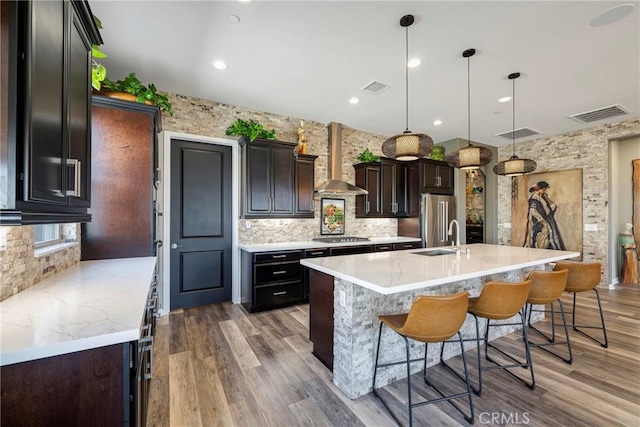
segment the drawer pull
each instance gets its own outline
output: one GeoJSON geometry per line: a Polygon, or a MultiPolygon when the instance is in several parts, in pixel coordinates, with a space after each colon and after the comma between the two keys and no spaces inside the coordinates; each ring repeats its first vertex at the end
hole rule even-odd
{"type": "Polygon", "coordinates": [[[286,270],[283,270],[279,271],[275,271],[271,274],[276,275],[286,274],[287,272],[286,270]]]}
{"type": "Polygon", "coordinates": [[[391,248],[388,246],[382,246],[378,248],[381,250],[387,250],[391,248]]]}
{"type": "Polygon", "coordinates": [[[288,292],[286,291],[281,291],[279,292],[274,292],[273,295],[274,296],[284,295],[288,292]]]}
{"type": "Polygon", "coordinates": [[[272,258],[275,259],[285,258],[287,256],[285,255],[272,255],[272,258]]]}
{"type": "Polygon", "coordinates": [[[321,255],[324,253],[322,252],[310,252],[310,255],[321,255]]]}

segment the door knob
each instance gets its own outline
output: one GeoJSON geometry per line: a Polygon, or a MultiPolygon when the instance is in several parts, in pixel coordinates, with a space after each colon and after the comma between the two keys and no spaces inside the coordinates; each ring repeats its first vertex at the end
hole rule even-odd
{"type": "Polygon", "coordinates": [[[172,248],[170,249],[175,249],[179,247],[183,247],[182,246],[181,244],[172,243],[170,247],[172,248]]]}

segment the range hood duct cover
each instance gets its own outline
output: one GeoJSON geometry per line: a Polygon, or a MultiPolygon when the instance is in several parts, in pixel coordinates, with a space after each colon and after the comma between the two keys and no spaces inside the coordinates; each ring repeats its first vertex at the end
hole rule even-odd
{"type": "Polygon", "coordinates": [[[339,123],[331,122],[328,126],[328,153],[329,151],[328,166],[329,179],[314,190],[318,193],[332,193],[356,195],[363,195],[368,194],[368,191],[343,181],[342,180],[342,125],[339,123]]]}

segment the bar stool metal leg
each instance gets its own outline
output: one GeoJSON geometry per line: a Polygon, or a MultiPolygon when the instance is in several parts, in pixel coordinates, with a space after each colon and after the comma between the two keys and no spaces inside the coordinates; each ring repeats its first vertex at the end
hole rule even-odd
{"type": "Polygon", "coordinates": [[[550,354],[559,358],[568,364],[572,364],[573,358],[572,348],[571,345],[563,302],[559,298],[558,300],[562,322],[565,333],[565,341],[555,341],[555,320],[554,303],[551,303],[551,329],[551,337],[531,324],[531,319],[532,311],[544,311],[542,310],[532,310],[532,304],[528,304],[527,319],[527,326],[547,341],[546,343],[535,343],[529,340],[529,345],[532,347],[538,348],[550,354]],[[567,344],[568,357],[566,358],[560,354],[547,348],[548,346],[559,345],[563,344],[567,344]]]}
{"type": "Polygon", "coordinates": [[[596,326],[576,325],[575,319],[576,307],[576,299],[577,293],[573,294],[572,328],[579,333],[588,338],[600,344],[603,348],[608,348],[608,341],[605,324],[601,301],[600,299],[598,290],[594,287],[593,290],[595,292],[598,304],[599,311],[601,322],[601,326],[596,326]],[[579,328],[588,329],[601,329],[603,332],[604,342],[599,340],[591,335],[587,334],[579,328]]]}

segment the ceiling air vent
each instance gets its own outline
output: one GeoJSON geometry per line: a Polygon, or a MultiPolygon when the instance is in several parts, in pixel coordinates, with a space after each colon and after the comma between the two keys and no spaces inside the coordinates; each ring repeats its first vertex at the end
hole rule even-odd
{"type": "Polygon", "coordinates": [[[372,81],[361,89],[361,90],[377,95],[379,94],[390,87],[391,86],[376,81],[372,81]]]}
{"type": "Polygon", "coordinates": [[[530,128],[524,127],[525,128],[520,128],[513,131],[509,131],[497,134],[494,136],[502,137],[509,140],[522,138],[531,136],[541,134],[541,132],[530,128]]]}
{"type": "Polygon", "coordinates": [[[581,123],[590,123],[596,121],[618,116],[629,114],[631,111],[619,104],[609,106],[585,112],[572,115],[568,117],[572,119],[581,123]]]}

